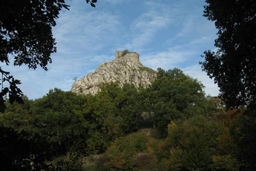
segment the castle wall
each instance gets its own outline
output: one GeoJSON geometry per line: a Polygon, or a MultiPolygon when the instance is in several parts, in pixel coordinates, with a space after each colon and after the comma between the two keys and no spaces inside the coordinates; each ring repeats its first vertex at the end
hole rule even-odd
{"type": "Polygon", "coordinates": [[[122,55],[123,51],[116,51],[115,58],[116,56],[116,60],[117,59],[121,57],[122,57],[122,55]]]}
{"type": "Polygon", "coordinates": [[[140,63],[139,58],[139,54],[136,52],[127,52],[123,57],[123,51],[116,51],[116,59],[121,58],[128,58],[132,60],[133,62],[140,63]]]}

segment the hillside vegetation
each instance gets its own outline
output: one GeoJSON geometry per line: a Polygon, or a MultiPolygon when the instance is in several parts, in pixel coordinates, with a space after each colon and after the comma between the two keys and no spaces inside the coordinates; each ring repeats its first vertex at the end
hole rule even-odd
{"type": "Polygon", "coordinates": [[[4,114],[0,114],[0,129],[1,133],[0,150],[1,167],[7,170],[70,170],[131,171],[164,171],[168,170],[183,171],[236,171],[248,164],[241,160],[241,155],[247,154],[249,160],[252,156],[251,150],[255,149],[254,144],[246,144],[246,139],[236,138],[246,134],[255,135],[254,122],[250,122],[250,115],[243,115],[244,109],[225,111],[221,99],[206,96],[201,83],[185,74],[177,68],[166,71],[158,68],[156,80],[147,88],[136,88],[132,85],[126,84],[122,87],[114,83],[101,84],[101,92],[95,95],[79,95],[72,92],[66,92],[59,89],[54,89],[40,99],[30,100],[24,97],[24,104],[6,104],[7,108],[4,114]]]}

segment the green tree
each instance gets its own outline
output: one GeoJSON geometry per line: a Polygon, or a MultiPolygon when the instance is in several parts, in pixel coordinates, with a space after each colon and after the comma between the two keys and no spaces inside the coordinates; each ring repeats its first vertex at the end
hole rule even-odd
{"type": "MultiPolygon", "coordinates": [[[[0,2],[0,62],[5,65],[9,65],[11,58],[14,58],[14,65],[19,66],[25,64],[30,68],[35,69],[39,66],[46,70],[48,63],[51,63],[51,54],[56,52],[56,42],[52,34],[52,29],[56,24],[56,20],[58,17],[61,9],[68,9],[68,6],[65,2],[65,0],[39,0],[35,1],[21,0],[18,1],[14,0],[10,0],[6,1],[2,0],[0,2]]],[[[13,77],[9,72],[4,70],[4,67],[0,67],[0,73],[2,77],[0,79],[0,86],[2,86],[5,81],[8,86],[1,89],[0,94],[0,112],[3,112],[5,108],[4,101],[5,101],[3,97],[8,94],[10,103],[17,101],[21,102],[22,91],[16,86],[21,83],[21,82],[13,77]]],[[[91,4],[94,8],[97,0],[86,0],[86,2],[91,4]]]]}
{"type": "MultiPolygon", "coordinates": [[[[75,162],[74,159],[78,159],[82,155],[88,155],[86,140],[88,137],[88,130],[90,130],[93,124],[85,119],[84,116],[83,109],[86,108],[86,96],[78,95],[71,92],[65,92],[58,89],[50,90],[48,94],[42,98],[34,100],[29,103],[24,98],[24,104],[15,103],[12,105],[7,105],[7,108],[4,114],[0,116],[0,122],[4,127],[13,129],[17,132],[17,136],[21,136],[22,140],[31,140],[36,140],[40,140],[39,148],[42,145],[44,157],[42,160],[53,160],[57,157],[65,155],[71,160],[75,162]],[[22,136],[21,132],[25,132],[27,136],[22,136]]],[[[8,151],[13,152],[12,147],[8,151]]],[[[17,144],[18,147],[21,144],[17,144]]]]}
{"type": "Polygon", "coordinates": [[[157,162],[154,156],[150,154],[148,150],[149,146],[149,141],[150,137],[141,132],[136,132],[138,133],[133,133],[128,135],[124,137],[117,138],[108,148],[103,156],[102,155],[97,163],[97,166],[98,170],[110,170],[117,171],[121,170],[125,171],[140,170],[150,170],[154,171],[156,168],[157,162]]]}
{"type": "Polygon", "coordinates": [[[58,89],[53,89],[55,90],[50,90],[48,94],[42,98],[34,101],[34,108],[35,109],[31,110],[30,126],[28,131],[38,134],[45,139],[51,144],[53,153],[56,153],[56,155],[60,155],[68,153],[72,155],[86,155],[87,153],[86,149],[87,147],[85,140],[88,136],[88,130],[92,127],[90,121],[86,120],[84,116],[86,114],[84,110],[87,106],[86,105],[87,100],[86,96],[80,95],[70,92],[65,92],[58,89]]]}
{"type": "Polygon", "coordinates": [[[251,0],[245,1],[240,0],[232,1],[210,0],[206,0],[207,4],[205,7],[204,16],[215,23],[215,25],[218,30],[218,37],[215,41],[215,45],[217,48],[217,52],[205,51],[203,56],[205,61],[201,62],[202,68],[206,71],[210,78],[213,78],[220,88],[221,94],[226,104],[227,108],[245,106],[247,110],[233,129],[235,139],[239,148],[239,160],[246,165],[249,165],[249,170],[255,170],[255,158],[254,160],[255,139],[252,135],[255,131],[256,87],[256,79],[255,75],[256,69],[256,23],[256,2],[251,0]]]}
{"type": "Polygon", "coordinates": [[[121,88],[118,84],[111,83],[113,84],[105,84],[101,86],[101,92],[100,92],[94,96],[90,95],[78,95],[71,92],[67,92],[57,89],[50,90],[44,97],[31,101],[24,99],[24,104],[15,103],[11,105],[7,103],[7,108],[4,115],[0,115],[0,120],[6,127],[10,127],[18,131],[25,131],[34,135],[38,135],[50,145],[49,150],[52,154],[57,156],[69,153],[69,154],[86,155],[104,152],[107,147],[115,138],[134,131],[138,129],[136,118],[138,116],[136,99],[137,89],[133,86],[129,85],[125,85],[121,88]]]}
{"type": "Polygon", "coordinates": [[[208,102],[203,91],[203,85],[195,79],[192,78],[186,75],[179,69],[175,68],[176,69],[165,71],[158,68],[158,73],[156,80],[152,83],[150,87],[146,89],[143,93],[143,101],[144,109],[151,117],[153,123],[153,127],[157,128],[163,137],[167,135],[167,126],[171,120],[188,118],[192,116],[202,114],[206,114],[208,102]]]}
{"type": "Polygon", "coordinates": [[[170,149],[169,150],[170,154],[169,159],[169,166],[171,170],[188,170],[192,171],[217,170],[221,170],[234,171],[238,169],[238,162],[232,152],[231,146],[226,144],[232,141],[225,141],[226,137],[230,137],[229,135],[229,131],[224,124],[207,120],[204,116],[195,116],[183,122],[176,122],[174,121],[169,124],[168,131],[168,135],[166,139],[166,142],[170,149]]]}
{"type": "Polygon", "coordinates": [[[232,136],[238,148],[236,152],[237,152],[237,157],[241,164],[251,171],[256,170],[256,157],[255,159],[256,151],[256,136],[255,138],[256,130],[256,125],[255,112],[254,112],[250,110],[245,110],[247,111],[241,111],[239,112],[233,117],[232,122],[230,128],[232,136]]]}
{"type": "Polygon", "coordinates": [[[47,144],[44,143],[40,138],[41,137],[33,137],[29,135],[29,133],[22,131],[23,132],[18,132],[11,128],[8,128],[0,124],[0,166],[2,170],[9,171],[19,171],[38,170],[45,169],[49,168],[50,165],[46,164],[45,160],[48,155],[48,148],[47,144]],[[29,139],[26,137],[30,137],[29,139]]]}
{"type": "Polygon", "coordinates": [[[51,146],[46,139],[37,132],[33,127],[33,117],[31,111],[33,108],[33,101],[23,98],[24,103],[20,104],[15,102],[12,104],[6,103],[6,110],[4,114],[0,115],[0,145],[1,143],[0,156],[1,160],[0,165],[3,170],[32,170],[32,168],[37,170],[50,167],[49,163],[45,163],[45,160],[49,160],[53,157],[52,153],[51,146]],[[33,165],[30,164],[33,163],[33,165]]]}
{"type": "Polygon", "coordinates": [[[227,107],[237,107],[241,105],[248,105],[256,107],[255,105],[256,99],[256,79],[255,75],[256,69],[256,17],[256,2],[252,0],[245,1],[243,0],[230,0],[226,1],[218,0],[206,0],[206,4],[204,12],[204,16],[215,23],[215,25],[218,30],[218,37],[215,41],[216,51],[205,51],[203,56],[205,61],[201,62],[203,70],[206,71],[209,77],[214,79],[214,82],[218,84],[221,92],[221,96],[223,97],[227,107]]]}
{"type": "Polygon", "coordinates": [[[101,84],[101,91],[94,96],[89,95],[88,100],[88,106],[85,113],[87,113],[84,117],[88,118],[89,120],[93,120],[95,127],[89,131],[90,133],[90,137],[95,137],[87,140],[90,145],[91,149],[97,149],[97,152],[102,152],[106,149],[110,142],[114,140],[118,137],[123,135],[134,131],[138,129],[136,118],[139,112],[136,109],[137,104],[136,103],[136,94],[138,93],[135,87],[130,85],[125,85],[121,88],[117,83],[112,83],[108,84],[101,84]]]}
{"type": "MultiPolygon", "coordinates": [[[[59,11],[63,8],[69,9],[68,8],[64,1],[55,0],[53,1],[29,1],[23,0],[19,1],[12,0],[8,1],[0,1],[0,48],[0,62],[9,65],[10,61],[10,57],[14,57],[14,64],[19,66],[23,64],[28,65],[29,69],[30,68],[36,69],[38,65],[47,71],[47,64],[51,62],[51,58],[50,57],[51,53],[56,52],[56,44],[55,40],[52,35],[52,28],[56,25],[55,21],[59,14],[59,11]]],[[[14,79],[8,72],[0,68],[0,71],[3,77],[1,80],[1,85],[5,82],[9,82],[10,88],[7,87],[1,90],[0,103],[3,107],[3,96],[9,94],[10,101],[12,102],[20,97],[22,93],[16,85],[21,83],[19,81],[14,79]]]]}

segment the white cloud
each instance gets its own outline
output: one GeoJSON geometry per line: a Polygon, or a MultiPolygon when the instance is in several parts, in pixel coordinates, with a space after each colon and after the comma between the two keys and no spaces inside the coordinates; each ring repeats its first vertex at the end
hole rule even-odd
{"type": "Polygon", "coordinates": [[[200,65],[193,65],[188,67],[182,68],[181,68],[183,71],[185,73],[193,78],[194,78],[201,82],[205,87],[205,91],[206,95],[217,96],[219,93],[219,89],[217,85],[213,83],[215,82],[207,76],[206,72],[202,71],[200,65]]]}
{"type": "Polygon", "coordinates": [[[70,90],[75,77],[80,78],[90,72],[95,70],[100,63],[107,62],[114,59],[115,51],[127,49],[136,51],[140,54],[142,63],[146,66],[156,69],[160,67],[164,69],[180,68],[190,75],[198,77],[206,86],[207,93],[214,92],[214,86],[213,81],[209,79],[204,72],[202,72],[198,63],[201,54],[208,49],[213,49],[214,39],[216,31],[213,24],[202,17],[203,2],[196,0],[191,1],[181,0],[176,2],[167,0],[163,1],[147,0],[136,1],[126,0],[108,0],[100,1],[96,4],[97,8],[92,8],[84,2],[73,0],[68,2],[70,5],[70,11],[62,11],[57,22],[57,26],[52,30],[57,42],[58,53],[52,55],[53,63],[48,66],[49,71],[43,71],[42,69],[32,70],[28,70],[27,67],[10,67],[10,70],[17,78],[22,80],[21,88],[29,98],[38,98],[47,93],[51,89],[55,87],[65,90],[70,90]]]}
{"type": "Polygon", "coordinates": [[[141,62],[146,66],[153,68],[153,69],[162,68],[166,70],[171,69],[178,66],[186,61],[190,56],[194,54],[194,52],[189,50],[182,50],[178,48],[172,48],[167,51],[143,55],[141,58],[141,62]]]}
{"type": "Polygon", "coordinates": [[[190,44],[194,45],[201,44],[211,41],[212,41],[212,38],[210,37],[203,36],[205,37],[200,37],[191,41],[190,44]]]}
{"type": "Polygon", "coordinates": [[[156,35],[162,29],[168,26],[172,21],[172,13],[171,13],[168,5],[162,5],[158,3],[148,2],[147,1],[145,7],[146,11],[135,19],[131,24],[130,26],[132,33],[131,38],[132,36],[131,42],[126,45],[129,49],[141,48],[142,47],[148,44],[156,35]]]}
{"type": "Polygon", "coordinates": [[[193,32],[193,26],[195,22],[193,17],[189,16],[190,17],[186,18],[182,25],[182,29],[181,30],[178,34],[177,37],[185,36],[190,33],[193,32]]]}
{"type": "Polygon", "coordinates": [[[106,46],[108,46],[107,42],[116,38],[115,35],[117,33],[120,26],[120,22],[118,16],[112,14],[107,12],[94,11],[83,14],[82,12],[71,10],[70,13],[64,13],[58,21],[58,25],[54,30],[54,35],[59,43],[58,44],[59,53],[60,52],[67,54],[69,49],[73,53],[74,49],[83,49],[84,51],[93,50],[95,51],[101,49],[106,46]],[[100,43],[98,42],[106,42],[104,43],[100,43]]]}
{"type": "Polygon", "coordinates": [[[193,56],[194,52],[193,51],[176,49],[170,49],[169,51],[156,53],[152,54],[144,54],[144,55],[140,57],[142,62],[145,66],[150,67],[156,70],[159,67],[166,70],[177,68],[181,69],[184,73],[196,79],[202,83],[205,87],[205,91],[206,95],[209,95],[216,96],[219,94],[219,90],[218,86],[214,83],[214,81],[207,76],[206,72],[202,71],[201,66],[198,64],[194,64],[186,67],[182,67],[182,65],[186,64],[189,58],[193,56]]]}
{"type": "Polygon", "coordinates": [[[113,43],[108,40],[115,40],[115,33],[118,33],[119,24],[120,24],[118,16],[112,14],[108,12],[104,12],[94,11],[85,13],[78,8],[78,4],[71,4],[70,11],[64,11],[60,16],[57,22],[57,26],[53,30],[54,37],[56,38],[58,51],[54,54],[52,56],[53,63],[48,65],[49,71],[44,71],[39,68],[36,70],[28,70],[27,67],[14,67],[9,70],[13,71],[16,78],[22,80],[22,85],[20,86],[24,93],[26,95],[30,98],[37,98],[45,94],[51,89],[56,87],[65,90],[70,90],[75,77],[79,78],[93,70],[94,70],[99,63],[109,60],[108,55],[95,55],[96,51],[109,45],[106,42],[113,43]]]}

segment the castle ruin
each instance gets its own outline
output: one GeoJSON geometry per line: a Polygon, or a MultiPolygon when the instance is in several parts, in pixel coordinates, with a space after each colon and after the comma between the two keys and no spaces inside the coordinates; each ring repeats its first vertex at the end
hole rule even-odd
{"type": "Polygon", "coordinates": [[[122,51],[116,51],[115,58],[115,59],[124,58],[128,58],[132,60],[132,61],[136,63],[140,63],[139,58],[139,54],[136,52],[122,51]]]}

